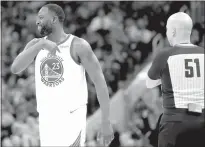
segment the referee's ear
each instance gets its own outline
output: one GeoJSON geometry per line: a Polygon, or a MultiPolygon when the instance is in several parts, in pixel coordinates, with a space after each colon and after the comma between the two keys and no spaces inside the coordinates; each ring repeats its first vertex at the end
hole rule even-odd
{"type": "Polygon", "coordinates": [[[176,38],[177,33],[176,28],[173,28],[172,34],[174,38],[175,36],[176,38]]]}

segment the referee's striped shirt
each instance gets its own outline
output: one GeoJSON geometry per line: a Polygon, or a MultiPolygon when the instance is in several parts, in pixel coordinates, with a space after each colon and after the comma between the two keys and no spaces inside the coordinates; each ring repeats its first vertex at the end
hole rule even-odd
{"type": "Polygon", "coordinates": [[[193,103],[201,105],[204,109],[204,48],[197,46],[189,44],[190,45],[179,45],[160,52],[155,58],[150,69],[148,73],[149,78],[154,80],[161,79],[162,84],[163,106],[165,108],[188,108],[188,103],[193,103]]]}

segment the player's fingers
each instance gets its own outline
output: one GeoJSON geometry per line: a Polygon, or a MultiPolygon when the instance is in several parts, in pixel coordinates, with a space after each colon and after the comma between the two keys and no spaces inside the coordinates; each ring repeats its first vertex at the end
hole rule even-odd
{"type": "Polygon", "coordinates": [[[101,133],[98,133],[97,136],[97,141],[100,142],[100,140],[102,137],[101,133]]]}
{"type": "Polygon", "coordinates": [[[108,147],[111,142],[110,140],[104,140],[104,144],[103,142],[104,146],[106,146],[107,147],[107,145],[108,147]]]}
{"type": "Polygon", "coordinates": [[[60,49],[57,47],[56,46],[56,50],[60,53],[60,49]]]}
{"type": "Polygon", "coordinates": [[[113,133],[111,139],[113,140],[115,137],[113,133]]]}
{"type": "Polygon", "coordinates": [[[100,146],[106,146],[110,143],[107,141],[106,140],[102,133],[98,133],[97,139],[97,143],[98,142],[100,146]]]}
{"type": "Polygon", "coordinates": [[[109,139],[110,143],[113,141],[114,137],[114,135],[111,135],[109,139]]]}
{"type": "Polygon", "coordinates": [[[53,55],[56,55],[56,50],[52,50],[50,53],[53,55]]]}
{"type": "Polygon", "coordinates": [[[104,140],[104,145],[108,146],[112,141],[114,138],[114,136],[112,135],[108,135],[110,136],[106,136],[102,139],[104,140]]]}
{"type": "Polygon", "coordinates": [[[97,138],[97,142],[100,146],[104,146],[103,138],[99,138],[98,140],[97,138]]]}
{"type": "Polygon", "coordinates": [[[50,54],[56,55],[57,50],[60,54],[60,51],[58,47],[54,47],[50,52],[52,53],[50,54]]]}
{"type": "Polygon", "coordinates": [[[99,136],[98,138],[97,136],[97,142],[101,141],[100,140],[99,136]]]}
{"type": "Polygon", "coordinates": [[[108,140],[104,140],[104,144],[105,146],[109,146],[111,144],[112,140],[110,139],[108,140]]]}
{"type": "Polygon", "coordinates": [[[114,135],[109,135],[104,137],[106,138],[104,139],[109,140],[113,140],[114,139],[114,135]]]}

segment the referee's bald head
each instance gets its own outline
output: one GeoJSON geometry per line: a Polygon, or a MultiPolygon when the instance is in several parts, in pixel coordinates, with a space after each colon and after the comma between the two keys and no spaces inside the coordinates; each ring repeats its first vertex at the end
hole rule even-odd
{"type": "Polygon", "coordinates": [[[192,31],[193,23],[191,17],[187,14],[183,12],[179,12],[170,16],[167,21],[167,37],[171,45],[174,45],[174,41],[175,43],[177,38],[178,41],[186,41],[190,40],[190,36],[192,31]]]}

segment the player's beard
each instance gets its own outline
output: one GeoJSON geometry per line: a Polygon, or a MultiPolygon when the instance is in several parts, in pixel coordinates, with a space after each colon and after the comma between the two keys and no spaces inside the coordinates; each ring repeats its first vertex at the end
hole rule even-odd
{"type": "Polygon", "coordinates": [[[42,37],[47,36],[52,33],[52,28],[51,23],[50,25],[48,21],[46,24],[42,25],[40,30],[39,30],[42,37]]]}

